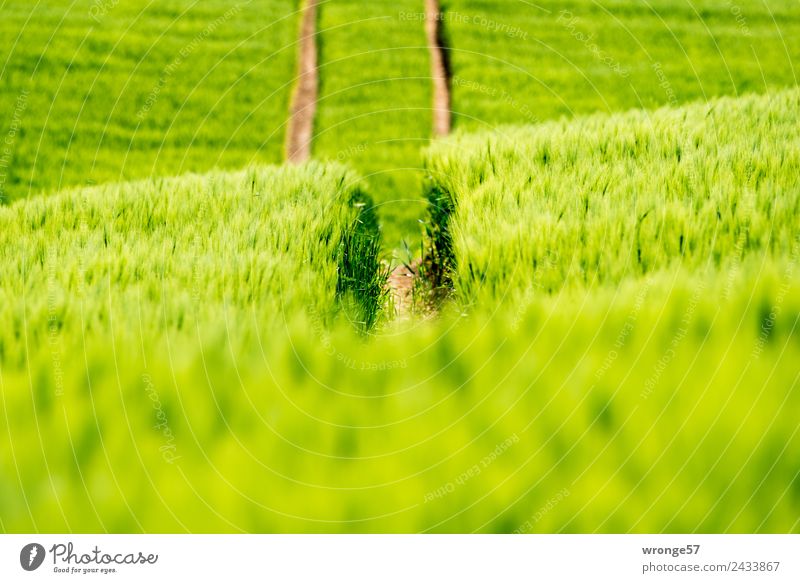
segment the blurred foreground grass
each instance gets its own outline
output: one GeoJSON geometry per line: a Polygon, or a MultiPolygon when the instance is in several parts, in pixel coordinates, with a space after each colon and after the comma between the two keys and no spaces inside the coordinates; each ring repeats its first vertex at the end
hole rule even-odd
{"type": "Polygon", "coordinates": [[[668,271],[600,293],[574,290],[532,300],[515,311],[482,311],[468,319],[453,313],[401,333],[388,327],[366,342],[343,323],[328,329],[314,317],[268,326],[251,312],[230,307],[213,319],[188,317],[183,329],[141,326],[134,313],[106,305],[108,326],[51,343],[20,340],[22,352],[9,355],[7,334],[0,366],[4,447],[0,456],[0,514],[6,531],[215,532],[219,531],[302,532],[530,531],[535,532],[798,532],[800,509],[798,410],[800,282],[798,245],[790,261],[749,260],[716,273],[689,276],[682,270],[668,271]],[[60,379],[52,363],[61,358],[60,379]]]}

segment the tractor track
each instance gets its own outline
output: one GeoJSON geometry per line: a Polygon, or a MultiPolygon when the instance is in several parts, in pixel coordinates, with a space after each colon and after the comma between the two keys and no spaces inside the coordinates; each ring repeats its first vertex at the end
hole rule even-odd
{"type": "MultiPolygon", "coordinates": [[[[319,88],[318,53],[316,34],[319,0],[305,0],[301,18],[299,40],[297,84],[292,97],[285,144],[286,159],[289,163],[301,164],[310,158],[319,88]]],[[[433,85],[432,116],[433,136],[447,136],[451,129],[451,73],[446,45],[443,38],[442,13],[439,0],[425,0],[425,32],[431,67],[431,78],[433,85]]],[[[435,303],[430,300],[435,295],[429,291],[418,297],[414,290],[428,289],[422,267],[426,260],[418,258],[407,264],[402,264],[391,270],[387,284],[396,318],[405,319],[414,313],[430,316],[436,314],[435,303]]]]}
{"type": "Polygon", "coordinates": [[[307,161],[310,157],[319,86],[318,71],[318,57],[316,37],[317,11],[319,0],[305,0],[301,21],[299,47],[298,70],[297,84],[292,99],[286,137],[286,158],[288,162],[298,164],[307,161]]]}

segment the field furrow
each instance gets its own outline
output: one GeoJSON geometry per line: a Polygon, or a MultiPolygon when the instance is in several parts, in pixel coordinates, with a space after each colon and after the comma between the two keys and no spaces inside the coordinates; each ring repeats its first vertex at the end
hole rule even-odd
{"type": "Polygon", "coordinates": [[[421,148],[427,144],[432,132],[432,86],[424,23],[424,5],[412,0],[395,1],[381,0],[367,3],[350,0],[338,0],[320,4],[320,96],[313,152],[316,157],[350,164],[364,176],[370,193],[378,206],[385,246],[388,251],[401,247],[404,240],[417,248],[420,238],[419,220],[424,214],[424,202],[421,196],[421,148]]]}
{"type": "Polygon", "coordinates": [[[755,254],[779,258],[789,253],[800,229],[800,141],[795,130],[800,91],[794,89],[768,95],[727,98],[681,108],[591,117],[457,137],[437,143],[428,153],[432,223],[440,227],[430,237],[437,257],[450,268],[457,296],[464,305],[493,305],[498,301],[518,302],[530,294],[558,292],[562,287],[616,286],[623,280],[678,266],[700,271],[755,254]]]}

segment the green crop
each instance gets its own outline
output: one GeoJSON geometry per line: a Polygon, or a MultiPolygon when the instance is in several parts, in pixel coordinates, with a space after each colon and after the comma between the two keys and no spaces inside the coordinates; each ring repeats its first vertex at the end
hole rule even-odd
{"type": "Polygon", "coordinates": [[[800,143],[795,129],[800,90],[789,90],[771,95],[719,100],[686,108],[590,117],[572,122],[548,123],[529,128],[505,128],[490,134],[461,135],[433,146],[427,155],[431,178],[432,223],[441,228],[432,233],[433,246],[451,267],[454,286],[462,303],[491,305],[504,298],[513,303],[528,293],[552,293],[563,286],[616,284],[626,277],[637,277],[678,264],[692,270],[763,251],[778,258],[788,253],[800,228],[800,143]]]}
{"type": "Polygon", "coordinates": [[[113,182],[221,168],[239,168],[258,162],[278,163],[283,159],[284,128],[295,64],[297,18],[292,0],[253,0],[234,3],[222,0],[155,2],[32,2],[11,0],[0,6],[0,185],[0,202],[74,185],[113,182]]]}
{"type": "Polygon", "coordinates": [[[154,330],[182,328],[192,322],[197,326],[222,314],[278,321],[306,310],[329,322],[342,300],[356,311],[347,312],[363,329],[373,325],[382,299],[383,283],[378,261],[377,227],[369,199],[362,194],[356,177],[342,167],[313,165],[300,168],[256,168],[243,172],[153,180],[75,190],[45,198],[32,198],[0,211],[0,224],[5,242],[0,255],[4,277],[0,290],[3,317],[17,340],[24,329],[38,331],[28,339],[35,343],[45,342],[48,328],[72,338],[97,325],[102,330],[112,316],[105,311],[111,303],[116,321],[148,321],[154,330]]]}
{"type": "MultiPolygon", "coordinates": [[[[800,436],[793,412],[800,404],[798,324],[800,320],[800,240],[777,223],[775,245],[763,244],[745,254],[723,247],[724,256],[702,266],[676,261],[657,266],[594,286],[570,280],[550,293],[531,293],[511,304],[485,293],[469,318],[445,304],[438,319],[409,326],[375,325],[368,340],[335,316],[337,289],[346,272],[374,299],[381,287],[377,261],[367,280],[341,256],[341,243],[366,256],[352,265],[376,261],[353,238],[374,228],[374,219],[359,214],[370,207],[342,169],[312,166],[80,190],[19,203],[3,211],[3,332],[0,338],[1,431],[9,439],[0,456],[0,516],[5,530],[93,532],[473,532],[797,532],[800,436]]],[[[588,157],[605,131],[627,118],[617,116],[516,132],[518,149],[537,148],[543,135],[583,134],[584,148],[565,139],[567,150],[588,157]]],[[[744,110],[783,129],[781,106],[794,104],[793,91],[770,97],[713,103],[733,124],[744,110]]],[[[734,141],[715,118],[732,158],[750,159],[754,129],[734,141]]],[[[653,120],[705,120],[703,106],[653,114],[653,120]]],[[[607,169],[635,150],[637,132],[626,132],[624,144],[609,148],[607,169]]],[[[485,147],[460,150],[465,159],[486,171],[485,147]]],[[[466,185],[474,177],[453,160],[452,183],[466,185]]],[[[782,175],[766,161],[766,180],[779,187],[782,175]]],[[[671,166],[675,148],[663,146],[657,152],[671,166]]],[[[464,201],[478,201],[463,189],[451,228],[464,201]]],[[[772,202],[780,218],[788,193],[772,202]]],[[[497,209],[483,201],[485,214],[498,220],[497,209]]],[[[519,255],[521,248],[505,240],[506,253],[519,255]]],[[[568,193],[571,172],[558,175],[568,193]]],[[[485,184],[504,179],[485,172],[485,184]]]]}
{"type": "MultiPolygon", "coordinates": [[[[0,104],[6,113],[0,128],[13,144],[0,153],[0,201],[70,186],[245,166],[250,163],[281,161],[290,90],[294,79],[298,20],[295,3],[265,1],[192,3],[181,0],[144,7],[123,2],[74,5],[60,0],[46,4],[4,3],[0,33],[7,40],[0,51],[0,104]]],[[[690,3],[682,6],[663,1],[635,7],[624,2],[601,6],[580,0],[566,4],[448,0],[443,21],[453,70],[453,103],[456,128],[481,129],[503,123],[528,123],[576,113],[647,107],[794,84],[800,22],[787,2],[690,3]]],[[[319,32],[321,91],[312,150],[318,158],[350,163],[367,179],[367,188],[377,204],[386,252],[419,240],[418,219],[424,215],[419,152],[431,135],[431,98],[429,62],[419,1],[364,3],[337,1],[320,3],[319,32]]]]}
{"type": "MultiPolygon", "coordinates": [[[[363,341],[347,329],[325,327],[315,317],[282,325],[222,307],[215,320],[176,328],[144,319],[142,332],[131,308],[117,305],[114,289],[93,307],[107,322],[82,335],[64,331],[49,342],[42,307],[28,306],[29,321],[16,341],[4,327],[5,354],[0,361],[0,432],[8,439],[0,453],[0,513],[5,531],[136,532],[418,532],[798,532],[800,435],[795,412],[800,405],[798,318],[800,311],[800,244],[789,262],[745,261],[736,269],[689,277],[684,270],[672,270],[602,291],[565,290],[555,296],[536,297],[516,310],[443,319],[363,341]],[[9,347],[17,345],[22,353],[12,359],[9,347]]],[[[165,293],[165,318],[175,315],[165,293]]]]}
{"type": "Polygon", "coordinates": [[[796,414],[800,401],[800,145],[795,120],[800,101],[795,75],[800,21],[790,1],[603,3],[446,0],[444,26],[450,48],[456,128],[486,130],[429,143],[431,84],[421,2],[322,1],[319,7],[320,92],[312,153],[320,161],[297,167],[248,166],[281,160],[289,94],[294,78],[299,3],[281,0],[244,2],[67,3],[60,0],[33,7],[15,0],[0,7],[0,107],[0,193],[13,203],[0,210],[0,530],[6,532],[800,532],[800,434],[796,414]],[[382,254],[417,240],[428,201],[423,271],[446,287],[437,311],[391,321],[382,254]]]}
{"type": "Polygon", "coordinates": [[[369,191],[378,206],[385,245],[388,251],[401,247],[402,239],[417,244],[420,238],[419,220],[424,214],[424,201],[421,196],[422,165],[420,151],[428,143],[432,129],[430,64],[422,20],[405,15],[418,15],[425,6],[416,0],[363,2],[350,0],[339,0],[320,3],[319,29],[320,61],[320,97],[313,149],[314,156],[350,164],[365,176],[369,191]]]}
{"type": "Polygon", "coordinates": [[[484,130],[503,124],[529,123],[579,114],[650,108],[751,92],[762,92],[797,85],[796,63],[800,57],[800,14],[791,0],[691,0],[677,3],[671,0],[592,2],[581,0],[529,2],[525,0],[446,0],[444,22],[452,60],[454,125],[457,129],[484,130]]]}

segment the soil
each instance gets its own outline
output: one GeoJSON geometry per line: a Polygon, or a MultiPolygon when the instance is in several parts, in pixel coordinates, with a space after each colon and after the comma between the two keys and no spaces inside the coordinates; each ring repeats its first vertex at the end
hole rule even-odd
{"type": "Polygon", "coordinates": [[[400,265],[392,270],[387,282],[387,287],[393,304],[395,320],[403,321],[412,318],[425,320],[437,317],[442,304],[448,300],[450,292],[450,287],[436,280],[436,270],[430,258],[416,258],[412,262],[400,265]]]}
{"type": "Polygon", "coordinates": [[[426,36],[431,59],[431,74],[434,87],[433,96],[433,131],[435,136],[443,136],[449,134],[451,129],[451,121],[450,68],[447,51],[443,36],[441,7],[438,0],[425,0],[426,17],[425,22],[426,36]]]}
{"type": "MultiPolygon", "coordinates": [[[[307,161],[310,157],[319,87],[316,34],[317,12],[319,0],[305,0],[300,31],[297,84],[292,99],[286,137],[286,157],[288,162],[298,164],[307,161]]],[[[449,135],[451,128],[450,68],[447,51],[443,38],[441,7],[438,0],[425,0],[426,19],[425,28],[431,63],[431,74],[433,85],[433,131],[436,136],[449,135]]],[[[414,314],[432,318],[437,312],[436,307],[442,294],[422,275],[424,263],[423,259],[417,258],[409,264],[401,264],[392,270],[387,282],[397,319],[405,319],[414,314]]]]}
{"type": "Polygon", "coordinates": [[[302,18],[299,43],[298,76],[297,85],[292,100],[286,138],[286,159],[292,163],[302,163],[309,159],[311,152],[311,146],[313,135],[313,127],[318,94],[318,65],[316,37],[317,8],[319,0],[306,0],[302,18]]]}
{"type": "Polygon", "coordinates": [[[387,282],[393,303],[396,318],[402,319],[409,316],[414,310],[414,290],[415,282],[419,276],[419,269],[421,262],[418,258],[409,265],[404,264],[398,265],[391,273],[387,282]]]}

